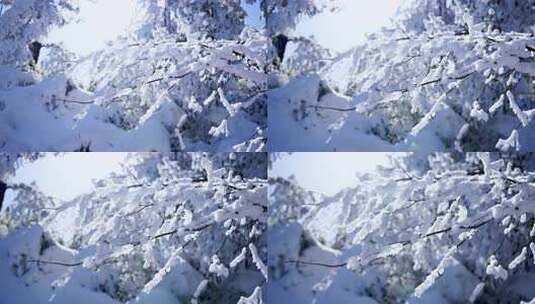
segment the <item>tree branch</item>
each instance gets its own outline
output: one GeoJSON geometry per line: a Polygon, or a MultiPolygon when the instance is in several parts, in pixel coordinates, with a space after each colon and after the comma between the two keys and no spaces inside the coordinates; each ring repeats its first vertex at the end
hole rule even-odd
{"type": "Polygon", "coordinates": [[[163,77],[151,80],[145,83],[145,85],[151,84],[157,82],[170,79],[180,79],[185,77],[193,73],[190,71],[187,72],[181,75],[177,75],[173,76],[163,77]]]}
{"type": "MultiPolygon", "coordinates": [[[[188,228],[184,229],[184,231],[191,232],[196,232],[201,231],[213,225],[213,223],[209,223],[198,227],[192,228],[188,228]]],[[[178,229],[174,229],[174,230],[156,235],[150,238],[152,240],[167,236],[172,235],[178,232],[178,229]]]]}
{"type": "Polygon", "coordinates": [[[313,108],[317,110],[320,109],[325,110],[329,110],[343,112],[349,112],[356,111],[357,108],[356,107],[346,108],[339,108],[327,106],[314,105],[310,105],[309,108],[313,108]]]}
{"type": "Polygon", "coordinates": [[[85,105],[94,104],[95,102],[95,100],[81,101],[74,100],[62,99],[55,99],[61,101],[68,103],[73,103],[85,105]]]}
{"type": "Polygon", "coordinates": [[[36,260],[28,260],[27,262],[31,263],[44,264],[48,264],[61,266],[70,267],[74,267],[79,266],[83,264],[82,262],[68,263],[54,261],[36,260]]]}
{"type": "MultiPolygon", "coordinates": [[[[467,230],[476,229],[481,227],[487,224],[493,220],[493,218],[491,218],[479,223],[466,226],[467,225],[461,225],[459,228],[463,230],[467,230]]],[[[443,229],[428,233],[422,236],[422,238],[425,238],[433,236],[439,234],[451,231],[454,228],[452,227],[448,227],[443,229]]]]}
{"type": "Polygon", "coordinates": [[[149,207],[154,206],[154,204],[149,204],[145,205],[140,205],[140,208],[125,215],[126,216],[131,216],[135,214],[139,213],[145,209],[149,207]]]}
{"type": "Polygon", "coordinates": [[[151,236],[151,240],[153,240],[166,236],[174,234],[178,232],[178,229],[177,229],[167,232],[156,235],[152,237],[151,236]]]}
{"type": "Polygon", "coordinates": [[[330,268],[336,268],[345,267],[347,264],[347,262],[342,263],[338,264],[331,264],[316,262],[309,262],[297,260],[286,260],[288,261],[284,261],[284,263],[293,263],[297,265],[301,264],[308,265],[318,266],[330,268]]]}

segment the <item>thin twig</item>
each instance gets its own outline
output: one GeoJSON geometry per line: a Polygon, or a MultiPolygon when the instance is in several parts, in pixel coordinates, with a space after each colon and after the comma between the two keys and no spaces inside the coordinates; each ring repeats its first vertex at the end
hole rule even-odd
{"type": "MultiPolygon", "coordinates": [[[[184,231],[191,232],[197,232],[205,229],[213,225],[213,223],[210,223],[194,228],[188,228],[184,229],[184,231]]],[[[153,240],[166,236],[172,235],[178,232],[178,229],[174,229],[174,230],[156,235],[150,238],[152,240],[153,240]]]]}
{"type": "Polygon", "coordinates": [[[341,108],[326,106],[314,105],[310,105],[309,108],[315,108],[317,111],[317,109],[328,110],[343,112],[349,112],[356,111],[357,108],[356,107],[346,108],[341,108]]]}
{"type": "Polygon", "coordinates": [[[338,264],[331,264],[316,262],[309,262],[297,260],[286,260],[288,261],[284,261],[284,263],[293,263],[298,265],[300,264],[318,266],[330,268],[336,268],[345,267],[347,264],[347,262],[342,263],[338,264]]]}
{"type": "Polygon", "coordinates": [[[30,260],[26,262],[32,263],[43,264],[47,264],[63,266],[68,267],[74,267],[79,266],[83,264],[82,262],[70,263],[59,262],[53,261],[35,260],[30,260]]]}
{"type": "Polygon", "coordinates": [[[73,103],[85,105],[94,104],[95,102],[95,100],[81,101],[65,99],[55,99],[57,100],[69,103],[73,103]]]}
{"type": "Polygon", "coordinates": [[[191,74],[193,72],[189,71],[181,75],[177,75],[173,76],[163,77],[151,80],[145,83],[146,85],[161,81],[171,79],[180,79],[185,77],[191,74]]]}

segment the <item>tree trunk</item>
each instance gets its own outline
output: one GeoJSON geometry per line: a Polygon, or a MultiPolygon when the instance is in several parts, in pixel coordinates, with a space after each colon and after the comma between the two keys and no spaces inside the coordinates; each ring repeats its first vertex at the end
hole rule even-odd
{"type": "Polygon", "coordinates": [[[7,184],[3,183],[5,182],[0,181],[0,212],[2,209],[2,207],[6,190],[7,190],[7,184]]]}
{"type": "Polygon", "coordinates": [[[37,64],[39,59],[40,52],[42,47],[42,45],[40,42],[36,41],[32,42],[27,46],[32,54],[32,58],[33,58],[35,64],[37,64]]]}
{"type": "Polygon", "coordinates": [[[277,56],[278,56],[281,63],[284,59],[285,49],[286,51],[286,46],[289,40],[287,36],[281,34],[274,37],[273,38],[273,44],[275,47],[277,51],[277,56]]]}

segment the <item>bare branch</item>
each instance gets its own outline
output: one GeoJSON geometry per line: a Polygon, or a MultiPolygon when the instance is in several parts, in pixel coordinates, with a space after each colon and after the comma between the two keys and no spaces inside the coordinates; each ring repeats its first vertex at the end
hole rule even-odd
{"type": "Polygon", "coordinates": [[[330,268],[338,268],[347,266],[347,262],[342,263],[338,264],[331,264],[316,262],[309,262],[297,260],[286,260],[288,261],[284,261],[284,263],[293,263],[297,265],[301,264],[308,265],[318,266],[330,268]]]}
{"type": "Polygon", "coordinates": [[[327,106],[314,105],[310,105],[309,108],[313,108],[317,110],[319,109],[324,110],[329,110],[343,112],[351,112],[356,111],[357,108],[356,107],[344,108],[339,108],[327,106]]]}
{"type": "Polygon", "coordinates": [[[185,77],[193,73],[191,72],[193,71],[189,71],[181,75],[170,76],[164,77],[159,78],[151,80],[145,83],[145,85],[151,84],[157,82],[165,80],[174,79],[180,79],[185,77]]]}
{"type": "Polygon", "coordinates": [[[167,232],[156,235],[150,238],[153,240],[166,236],[174,234],[178,232],[178,230],[177,229],[167,232]]]}
{"type": "Polygon", "coordinates": [[[71,263],[67,263],[54,261],[36,260],[28,260],[27,262],[31,263],[44,264],[48,264],[61,266],[70,267],[74,267],[79,266],[83,264],[82,262],[71,263]]]}
{"type": "Polygon", "coordinates": [[[149,207],[154,206],[154,204],[146,204],[148,205],[144,205],[140,206],[140,208],[125,215],[126,216],[132,216],[132,215],[140,213],[140,212],[149,207]]]}
{"type": "MultiPolygon", "coordinates": [[[[184,229],[184,231],[191,232],[196,232],[201,231],[213,225],[213,223],[209,223],[198,227],[192,228],[188,228],[184,229]]],[[[152,240],[167,236],[172,235],[178,232],[178,229],[174,229],[174,230],[156,235],[150,238],[152,240]]]]}

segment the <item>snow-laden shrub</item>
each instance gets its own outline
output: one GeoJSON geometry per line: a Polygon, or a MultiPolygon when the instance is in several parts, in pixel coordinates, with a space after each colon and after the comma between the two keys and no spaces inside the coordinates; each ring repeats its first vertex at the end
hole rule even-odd
{"type": "MultiPolygon", "coordinates": [[[[236,303],[241,300],[261,298],[267,279],[267,240],[264,234],[268,216],[266,171],[268,156],[264,153],[244,153],[228,154],[206,153],[143,153],[130,155],[123,165],[123,170],[95,183],[94,191],[67,202],[53,202],[34,189],[24,187],[6,212],[1,213],[2,222],[8,222],[9,237],[18,231],[26,231],[29,224],[40,224],[48,234],[74,250],[72,259],[64,262],[61,255],[32,258],[34,264],[62,266],[64,270],[53,284],[54,290],[46,292],[43,297],[58,296],[75,291],[73,287],[89,289],[95,288],[95,292],[120,302],[141,303],[167,299],[184,303],[236,303]]],[[[35,287],[50,284],[45,278],[47,273],[36,271],[32,278],[35,287]]]]}
{"type": "Polygon", "coordinates": [[[107,48],[80,59],[72,58],[60,48],[44,47],[37,67],[31,63],[29,68],[23,66],[30,54],[27,44],[45,35],[51,26],[65,24],[64,10],[73,11],[75,6],[69,1],[51,1],[38,5],[30,1],[16,1],[0,18],[7,38],[1,42],[10,51],[19,44],[21,58],[5,55],[2,63],[20,72],[30,70],[36,79],[22,80],[23,74],[7,71],[11,76],[0,83],[0,109],[2,138],[1,143],[4,151],[40,151],[44,150],[77,151],[113,150],[130,151],[265,151],[267,103],[264,93],[267,88],[268,54],[271,50],[270,39],[262,32],[243,25],[244,12],[239,1],[204,1],[140,1],[140,13],[145,16],[133,24],[121,38],[109,44],[107,48]],[[14,32],[21,21],[13,17],[20,15],[35,20],[37,13],[42,23],[32,24],[28,34],[14,32]],[[144,25],[160,33],[139,39],[134,33],[144,25]],[[30,134],[47,134],[38,138],[30,134]],[[27,114],[35,118],[28,121],[27,114]]]}
{"type": "Polygon", "coordinates": [[[170,151],[195,150],[226,151],[265,151],[266,103],[263,93],[266,77],[263,71],[265,54],[268,46],[265,39],[257,32],[251,29],[245,29],[239,41],[225,41],[177,43],[168,35],[168,40],[132,46],[121,44],[90,56],[75,65],[63,82],[54,83],[50,78],[34,86],[0,92],[0,98],[4,105],[0,111],[4,121],[22,122],[20,126],[9,124],[2,127],[8,137],[3,139],[7,151],[30,150],[49,150],[43,144],[60,150],[73,151],[83,147],[87,150],[170,151]],[[49,134],[42,142],[31,136],[21,136],[36,132],[49,134]],[[40,109],[43,103],[53,103],[52,111],[47,113],[40,109]],[[22,124],[23,116],[33,112],[36,119],[22,124]],[[53,98],[48,100],[41,94],[43,90],[53,91],[53,98]],[[23,94],[31,95],[21,103],[20,99],[23,94]]]}
{"type": "Polygon", "coordinates": [[[278,76],[273,74],[277,67],[275,55],[278,51],[272,42],[273,35],[289,31],[301,17],[318,13],[322,10],[334,6],[336,1],[326,0],[302,1],[246,1],[250,4],[258,2],[267,25],[262,29],[253,29],[244,25],[245,13],[240,0],[215,1],[211,0],[136,1],[138,16],[122,36],[102,50],[79,59],[74,58],[59,48],[51,48],[44,45],[43,56],[39,58],[40,42],[52,26],[62,26],[70,17],[68,13],[76,11],[75,1],[21,1],[13,3],[0,17],[0,36],[5,36],[0,45],[1,64],[15,69],[0,85],[0,130],[3,135],[0,144],[4,151],[175,151],[258,152],[266,150],[267,110],[267,91],[279,84],[278,76]],[[37,51],[31,54],[29,44],[37,51]],[[31,75],[21,74],[29,71],[31,75]]]}
{"type": "MultiPolygon", "coordinates": [[[[313,209],[296,220],[315,243],[316,253],[302,252],[297,259],[280,262],[290,268],[290,273],[275,279],[274,287],[297,282],[305,289],[309,284],[304,274],[297,274],[291,270],[306,267],[321,277],[319,268],[352,271],[356,281],[375,276],[358,295],[372,297],[379,302],[446,303],[478,301],[492,303],[528,301],[535,297],[533,290],[523,285],[534,277],[533,263],[535,255],[533,242],[535,213],[533,201],[534,161],[533,154],[507,154],[473,153],[464,154],[422,153],[391,156],[391,165],[383,167],[373,174],[360,175],[355,186],[319,201],[309,199],[283,185],[289,181],[275,181],[276,188],[270,191],[270,204],[289,205],[296,199],[304,206],[313,205],[313,209]]],[[[303,291],[301,297],[311,296],[303,291]]],[[[281,290],[272,289],[277,295],[281,290]]]]}
{"type": "MultiPolygon", "coordinates": [[[[165,288],[166,278],[173,274],[160,271],[163,267],[173,269],[173,259],[183,259],[193,266],[200,280],[185,290],[172,292],[176,295],[185,298],[191,298],[202,280],[207,280],[200,292],[204,301],[218,301],[229,303],[254,291],[246,286],[261,285],[264,280],[262,258],[265,254],[266,242],[263,236],[267,207],[265,200],[266,185],[259,179],[250,175],[244,181],[239,168],[227,164],[220,167],[223,154],[203,157],[193,153],[190,168],[174,161],[174,157],[154,154],[149,161],[155,156],[161,160],[157,163],[157,176],[144,181],[138,165],[134,180],[128,176],[117,176],[103,184],[97,193],[79,198],[77,204],[85,206],[79,217],[81,226],[74,236],[76,247],[96,246],[96,254],[83,262],[92,269],[101,269],[117,275],[118,290],[114,296],[124,300],[134,297],[140,290],[148,294],[155,288],[165,288]],[[249,280],[249,285],[235,284],[241,280],[249,280]],[[197,162],[201,168],[192,170],[197,162]],[[120,200],[110,198],[124,197],[120,200]]],[[[266,163],[266,154],[260,154],[255,158],[258,164],[266,163]]],[[[185,280],[183,274],[175,280],[185,280]]],[[[237,162],[240,156],[232,156],[237,162]]]]}
{"type": "Polygon", "coordinates": [[[434,117],[446,111],[458,117],[452,133],[440,137],[435,150],[496,150],[498,141],[509,137],[514,130],[522,134],[518,146],[506,147],[514,151],[530,149],[531,118],[531,94],[527,94],[533,85],[530,79],[531,72],[529,60],[523,63],[520,58],[531,57],[529,47],[533,43],[527,34],[497,34],[497,41],[482,32],[459,36],[453,32],[445,32],[431,38],[425,33],[415,37],[407,37],[400,40],[394,36],[381,37],[354,51],[351,55],[334,63],[326,75],[330,84],[353,96],[355,111],[368,116],[371,121],[377,121],[384,127],[386,132],[375,132],[378,136],[392,143],[399,143],[398,149],[415,150],[421,148],[425,149],[430,138],[411,139],[411,135],[417,135],[426,129],[441,132],[444,119],[434,117]],[[349,59],[354,63],[348,71],[363,71],[350,76],[340,73],[335,69],[349,63],[349,59]],[[436,120],[437,126],[429,125],[428,120],[436,120]]]}
{"type": "Polygon", "coordinates": [[[316,70],[322,85],[316,84],[313,77],[306,83],[300,78],[292,79],[270,95],[270,106],[282,108],[273,113],[273,124],[301,131],[319,142],[303,147],[298,139],[306,136],[290,134],[273,148],[277,150],[300,150],[361,150],[363,134],[390,143],[390,147],[375,143],[375,150],[408,151],[424,150],[433,151],[532,151],[533,86],[535,43],[532,33],[533,6],[530,1],[464,1],[414,0],[393,19],[397,27],[384,29],[368,36],[367,42],[335,58],[324,58],[328,66],[316,70]],[[343,94],[347,101],[336,105],[324,104],[311,92],[325,89],[343,94]],[[290,116],[292,108],[301,107],[318,114],[306,121],[296,122],[290,116]],[[493,11],[497,18],[493,21],[480,16],[485,11],[493,11]],[[309,87],[307,91],[291,89],[296,84],[309,87]],[[411,23],[420,22],[421,26],[403,25],[405,21],[411,23]],[[317,134],[316,130],[324,130],[322,134],[317,134]],[[343,138],[338,143],[336,137],[343,138]]]}
{"type": "MultiPolygon", "coordinates": [[[[303,189],[292,179],[275,178],[270,180],[269,205],[268,249],[269,282],[267,292],[267,299],[279,303],[318,303],[322,304],[333,303],[377,303],[370,296],[381,299],[384,295],[382,284],[386,281],[381,275],[373,271],[369,271],[363,275],[354,275],[351,271],[343,267],[347,264],[341,262],[350,255],[352,251],[345,252],[326,246],[324,236],[335,230],[339,220],[320,213],[324,202],[328,198],[321,194],[303,189]],[[322,218],[326,224],[321,232],[317,233],[310,229],[311,223],[317,218],[322,218]]],[[[343,212],[348,210],[339,210],[343,212]]]]}

